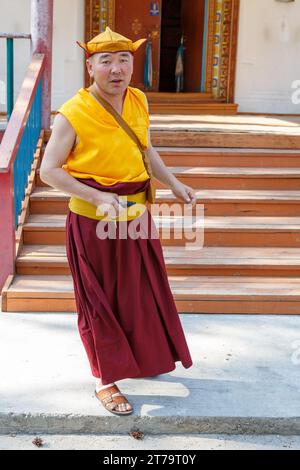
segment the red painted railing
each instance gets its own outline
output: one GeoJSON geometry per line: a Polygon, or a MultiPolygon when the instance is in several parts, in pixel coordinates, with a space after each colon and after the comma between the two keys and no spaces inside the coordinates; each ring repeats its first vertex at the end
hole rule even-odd
{"type": "MultiPolygon", "coordinates": [[[[16,228],[15,219],[15,191],[14,186],[18,180],[18,175],[14,174],[16,158],[23,158],[19,151],[22,145],[22,139],[29,123],[31,113],[45,66],[45,59],[44,54],[34,54],[28,68],[19,94],[9,121],[6,128],[0,147],[0,293],[8,276],[15,273],[16,243],[16,239],[15,232],[16,228]]],[[[28,146],[27,151],[31,153],[32,149],[28,146]]]]}

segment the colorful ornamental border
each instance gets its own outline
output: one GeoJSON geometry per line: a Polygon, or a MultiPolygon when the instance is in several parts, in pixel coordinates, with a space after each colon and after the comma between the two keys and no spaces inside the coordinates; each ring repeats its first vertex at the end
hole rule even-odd
{"type": "MultiPolygon", "coordinates": [[[[222,99],[222,101],[229,103],[233,102],[234,96],[234,91],[237,49],[238,21],[240,0],[205,0],[205,18],[202,79],[202,83],[201,92],[211,93],[214,98],[222,99]]],[[[115,0],[85,0],[85,42],[89,41],[94,36],[104,31],[107,25],[114,30],[115,24],[115,0]]],[[[85,68],[85,83],[87,87],[90,82],[90,79],[85,68]]]]}

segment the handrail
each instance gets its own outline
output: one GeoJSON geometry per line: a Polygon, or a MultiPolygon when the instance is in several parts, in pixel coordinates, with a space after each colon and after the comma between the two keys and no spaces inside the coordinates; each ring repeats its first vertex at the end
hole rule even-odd
{"type": "Polygon", "coordinates": [[[1,33],[0,31],[0,38],[24,38],[29,39],[31,38],[31,34],[23,33],[1,33]]]}
{"type": "Polygon", "coordinates": [[[45,67],[45,54],[34,54],[29,65],[18,96],[0,145],[0,261],[0,292],[9,274],[15,274],[16,242],[16,234],[15,230],[18,223],[18,218],[27,185],[35,150],[40,133],[41,125],[42,78],[45,67]]]}
{"type": "Polygon", "coordinates": [[[28,68],[20,91],[13,110],[10,121],[8,123],[0,147],[0,173],[5,173],[9,172],[17,154],[18,149],[28,117],[41,76],[45,66],[45,61],[44,54],[34,54],[31,62],[28,68]]]}

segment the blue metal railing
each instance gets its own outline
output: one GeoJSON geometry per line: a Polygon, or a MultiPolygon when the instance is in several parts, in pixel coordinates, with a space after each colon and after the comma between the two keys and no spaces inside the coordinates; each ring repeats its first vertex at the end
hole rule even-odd
{"type": "Polygon", "coordinates": [[[25,207],[22,207],[29,181],[29,177],[32,171],[36,151],[41,148],[43,114],[42,103],[43,85],[45,65],[45,55],[41,53],[34,53],[28,66],[24,79],[2,139],[0,147],[0,200],[1,204],[0,229],[0,257],[1,261],[0,280],[0,292],[9,275],[15,273],[16,247],[16,237],[18,225],[22,218],[25,207]]]}
{"type": "Polygon", "coordinates": [[[35,151],[40,133],[41,129],[42,109],[42,77],[39,81],[27,122],[25,127],[14,163],[14,205],[15,227],[18,225],[18,218],[22,209],[22,202],[25,196],[25,191],[27,186],[35,151]]]}

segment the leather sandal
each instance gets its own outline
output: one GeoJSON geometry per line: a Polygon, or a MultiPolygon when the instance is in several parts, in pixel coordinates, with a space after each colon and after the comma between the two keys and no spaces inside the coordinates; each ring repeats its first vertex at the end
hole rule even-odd
{"type": "Polygon", "coordinates": [[[98,391],[98,393],[95,389],[95,395],[106,409],[112,413],[119,415],[127,415],[133,413],[133,407],[131,410],[117,411],[114,410],[119,404],[124,403],[129,403],[125,396],[121,393],[117,385],[115,383],[114,385],[103,389],[98,391]]]}

